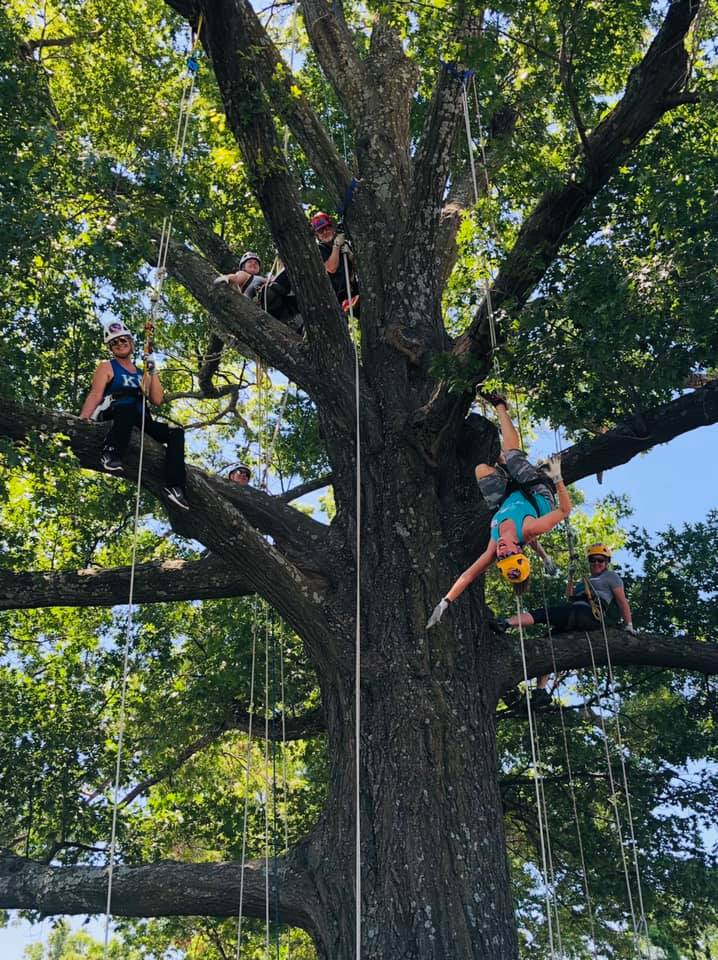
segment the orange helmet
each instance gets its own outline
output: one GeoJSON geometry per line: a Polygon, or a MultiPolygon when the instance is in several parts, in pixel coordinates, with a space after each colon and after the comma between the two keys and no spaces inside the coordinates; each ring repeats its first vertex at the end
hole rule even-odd
{"type": "Polygon", "coordinates": [[[529,559],[522,553],[515,553],[507,556],[497,561],[497,566],[503,576],[513,584],[524,582],[529,576],[531,571],[529,559]]]}

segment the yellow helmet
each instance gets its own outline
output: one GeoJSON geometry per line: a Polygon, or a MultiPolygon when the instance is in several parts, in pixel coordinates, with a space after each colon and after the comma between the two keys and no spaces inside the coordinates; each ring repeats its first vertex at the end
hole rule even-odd
{"type": "Polygon", "coordinates": [[[504,577],[513,584],[524,582],[529,576],[531,571],[529,559],[522,553],[515,553],[507,556],[497,561],[497,566],[504,577]]]}
{"type": "Polygon", "coordinates": [[[588,546],[586,552],[587,557],[594,556],[602,556],[608,561],[610,561],[612,554],[610,549],[603,543],[594,543],[588,546]]]}

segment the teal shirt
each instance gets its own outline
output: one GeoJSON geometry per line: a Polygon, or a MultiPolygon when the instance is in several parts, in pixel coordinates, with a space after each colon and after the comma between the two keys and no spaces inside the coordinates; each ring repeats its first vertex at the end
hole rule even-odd
{"type": "Polygon", "coordinates": [[[507,497],[494,516],[491,523],[491,538],[498,541],[500,524],[506,520],[513,520],[515,525],[519,544],[524,544],[522,528],[524,520],[528,517],[537,518],[545,515],[553,509],[551,502],[545,497],[539,494],[533,494],[540,510],[538,514],[521,491],[516,490],[507,497]]]}

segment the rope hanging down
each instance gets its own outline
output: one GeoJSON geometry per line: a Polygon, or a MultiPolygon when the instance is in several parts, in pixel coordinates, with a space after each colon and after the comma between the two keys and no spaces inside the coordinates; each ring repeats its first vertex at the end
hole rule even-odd
{"type": "MultiPolygon", "coordinates": [[[[151,359],[154,349],[152,341],[166,268],[166,262],[171,230],[171,216],[163,219],[156,272],[156,284],[149,292],[150,314],[145,326],[143,353],[144,366],[142,382],[140,444],[133,525],[127,624],[125,634],[118,727],[117,748],[113,793],[110,840],[107,873],[107,886],[103,946],[103,960],[108,959],[112,904],[113,884],[117,842],[117,827],[122,756],[126,726],[126,704],[129,675],[129,659],[134,621],[134,591],[137,557],[137,545],[144,456],[144,447],[147,395],[154,364],[151,359]]],[[[201,15],[187,63],[187,78],[183,86],[174,146],[172,154],[173,163],[177,168],[183,160],[188,128],[189,110],[199,64],[195,56],[202,23],[201,15]]]]}
{"type": "Polygon", "coordinates": [[[355,959],[361,960],[361,935],[362,929],[361,906],[361,842],[360,797],[361,691],[360,687],[361,675],[361,434],[360,411],[360,375],[358,341],[359,335],[353,309],[353,292],[351,287],[348,257],[344,252],[342,257],[345,280],[349,303],[349,321],[354,345],[355,433],[356,485],[356,575],[355,598],[355,729],[354,733],[355,767],[355,959]]]}
{"type": "Polygon", "coordinates": [[[547,845],[545,831],[548,832],[548,823],[544,824],[544,808],[542,804],[542,790],[539,782],[542,777],[538,762],[534,722],[532,710],[522,617],[522,608],[520,598],[517,594],[516,599],[518,626],[522,659],[530,739],[539,830],[539,838],[547,927],[549,941],[550,957],[554,960],[555,954],[553,927],[554,925],[551,906],[551,888],[549,882],[547,855],[547,845]]]}
{"type": "MultiPolygon", "coordinates": [[[[638,902],[638,920],[636,915],[617,801],[617,793],[608,744],[608,735],[603,713],[599,711],[599,718],[605,750],[610,791],[609,803],[613,807],[618,841],[620,849],[628,902],[632,923],[635,947],[641,957],[643,954],[640,939],[642,933],[650,943],[650,937],[644,905],[641,876],[630,794],[619,715],[619,706],[615,706],[613,714],[618,754],[621,766],[623,795],[625,800],[638,902]]],[[[600,600],[593,601],[593,592],[588,579],[584,578],[586,593],[590,599],[594,616],[600,621],[607,661],[607,671],[611,692],[616,698],[616,686],[605,622],[604,610],[600,600]]],[[[570,524],[566,522],[565,528],[567,545],[570,561],[575,561],[577,557],[577,547],[570,524]]],[[[590,633],[585,633],[590,651],[595,690],[599,694],[600,684],[590,633]]],[[[554,442],[557,453],[560,448],[560,427],[554,431],[554,442]]]]}

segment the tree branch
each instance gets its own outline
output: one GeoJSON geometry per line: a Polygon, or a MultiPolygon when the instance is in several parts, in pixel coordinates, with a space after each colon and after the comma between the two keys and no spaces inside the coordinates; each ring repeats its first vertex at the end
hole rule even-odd
{"type": "MultiPolygon", "coordinates": [[[[446,346],[446,336],[440,311],[437,306],[440,301],[439,272],[425,268],[435,247],[440,225],[439,215],[449,173],[452,147],[462,114],[463,77],[453,65],[442,65],[414,164],[406,225],[397,247],[400,258],[394,272],[406,279],[406,284],[399,287],[396,296],[409,297],[411,304],[400,312],[412,318],[412,326],[402,331],[404,337],[416,338],[436,350],[446,346]]],[[[389,302],[387,314],[399,313],[396,302],[389,302]]]]}
{"type": "MultiPolygon", "coordinates": [[[[131,568],[127,566],[106,568],[92,567],[75,571],[37,571],[19,572],[0,570],[0,610],[29,609],[52,607],[112,606],[127,603],[131,568]]],[[[238,575],[215,557],[210,556],[197,561],[167,560],[136,564],[135,572],[134,598],[137,603],[153,603],[213,599],[244,596],[254,593],[238,575]]]]}
{"type": "MultiPolygon", "coordinates": [[[[633,635],[618,629],[606,630],[611,661],[614,666],[662,666],[702,673],[709,675],[718,673],[718,643],[694,640],[684,637],[664,637],[653,634],[643,633],[633,635]]],[[[588,633],[570,633],[552,634],[553,656],[549,636],[525,637],[525,644],[528,676],[533,677],[553,672],[555,666],[558,671],[592,667],[591,648],[597,665],[606,665],[607,654],[602,631],[588,633]]],[[[521,653],[516,644],[507,659],[501,678],[501,689],[508,689],[524,679],[521,653]]]]}
{"type": "Polygon", "coordinates": [[[293,487],[281,494],[276,495],[276,499],[288,503],[315,491],[331,485],[333,481],[333,475],[330,473],[318,478],[301,483],[293,487]]]}
{"type": "MultiPolygon", "coordinates": [[[[675,104],[688,68],[688,57],[683,41],[698,10],[698,0],[675,0],[669,6],[663,23],[640,64],[631,71],[621,100],[587,137],[588,155],[582,154],[562,187],[547,192],[524,223],[512,249],[506,258],[493,285],[491,293],[493,307],[517,309],[523,305],[553,260],[569,232],[588,205],[638,143],[675,104]]],[[[447,385],[443,385],[418,416],[434,434],[439,434],[448,422],[457,430],[473,399],[473,392],[467,392],[459,397],[449,397],[447,385]]],[[[491,359],[490,329],[487,306],[484,300],[468,330],[456,341],[452,353],[459,358],[472,356],[478,359],[477,378],[489,370],[491,359]]]]}
{"type": "MultiPolygon", "coordinates": [[[[187,470],[187,487],[191,508],[187,513],[169,505],[164,493],[165,453],[163,446],[146,436],[142,484],[167,505],[171,527],[181,535],[203,543],[241,577],[247,588],[266,598],[301,636],[316,663],[326,656],[325,641],[331,631],[325,620],[323,602],[327,581],[317,574],[317,567],[325,568],[320,554],[327,528],[290,507],[257,490],[240,487],[227,480],[208,477],[194,467],[187,470]],[[252,515],[273,526],[271,517],[277,517],[275,544],[268,542],[247,518],[252,515]],[[281,553],[279,543],[284,538],[291,542],[297,564],[281,553]],[[247,509],[246,516],[237,506],[247,509]]],[[[105,430],[101,425],[88,424],[71,415],[1,401],[0,406],[0,436],[22,441],[35,431],[64,435],[82,466],[97,470],[105,430]]],[[[124,458],[124,477],[129,480],[135,480],[138,466],[139,443],[135,435],[124,458]]]]}
{"type": "Polygon", "coordinates": [[[667,442],[691,430],[718,422],[718,379],[661,406],[620,423],[608,431],[590,439],[580,442],[562,452],[562,472],[567,482],[572,482],[627,462],[638,453],[651,449],[655,445],[667,442]]]}
{"type": "MultiPolygon", "coordinates": [[[[297,297],[306,332],[308,351],[314,371],[311,393],[324,395],[323,385],[331,383],[331,396],[326,396],[325,417],[335,410],[349,422],[353,416],[353,400],[350,388],[353,366],[353,350],[347,327],[309,227],[296,189],[289,174],[271,114],[272,106],[264,90],[255,62],[256,55],[251,38],[243,31],[235,0],[203,0],[204,20],[202,39],[210,55],[230,127],[238,143],[246,165],[248,179],[264,213],[297,297]]],[[[229,291],[220,291],[213,296],[217,302],[231,295],[229,291]]],[[[261,312],[254,315],[259,323],[261,312]]]]}
{"type": "MultiPolygon", "coordinates": [[[[180,751],[161,770],[137,784],[120,799],[120,806],[126,806],[139,796],[144,795],[153,786],[169,777],[178,770],[191,758],[219,739],[223,734],[231,730],[249,731],[251,718],[253,736],[260,740],[264,739],[265,731],[265,719],[256,713],[251,714],[237,703],[227,717],[213,728],[180,751]]],[[[270,720],[268,724],[268,741],[286,742],[309,738],[324,732],[326,728],[322,708],[320,707],[299,716],[285,717],[283,724],[281,716],[270,720]]]]}
{"type": "MultiPolygon", "coordinates": [[[[246,916],[265,917],[265,860],[247,862],[243,872],[239,863],[211,863],[193,864],[168,861],[133,867],[121,865],[114,867],[112,909],[114,915],[131,917],[190,916],[236,917],[240,885],[243,876],[243,911],[246,916]]],[[[95,914],[104,912],[107,888],[107,872],[104,868],[80,866],[66,867],[50,866],[15,855],[8,851],[0,851],[0,906],[9,909],[31,909],[47,914],[95,914]]],[[[310,910],[318,908],[311,885],[291,856],[269,861],[270,879],[277,873],[282,883],[270,884],[270,901],[279,894],[278,908],[284,922],[307,929],[312,929],[310,910]]]]}
{"type": "Polygon", "coordinates": [[[225,284],[214,286],[213,282],[217,275],[206,260],[182,244],[172,241],[168,247],[167,268],[169,273],[188,290],[209,313],[226,338],[232,338],[249,353],[258,355],[274,368],[280,371],[312,396],[318,390],[318,382],[300,337],[287,325],[265,313],[254,301],[242,296],[225,284]]]}

